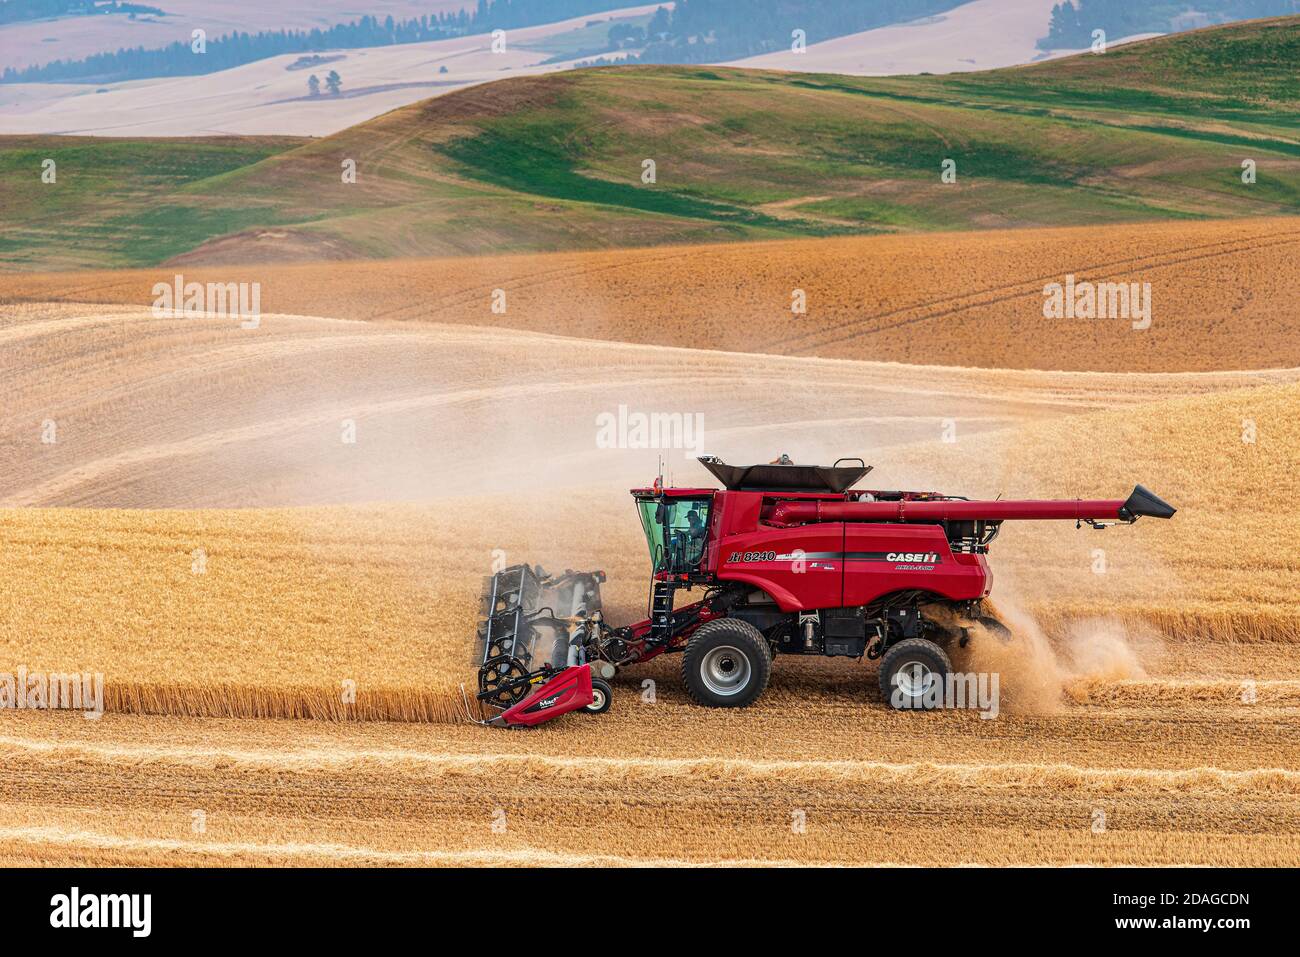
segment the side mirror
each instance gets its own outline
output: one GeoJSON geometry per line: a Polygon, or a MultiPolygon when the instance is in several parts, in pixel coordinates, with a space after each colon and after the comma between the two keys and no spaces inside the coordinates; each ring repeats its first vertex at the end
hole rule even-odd
{"type": "Polygon", "coordinates": [[[656,507],[655,516],[655,520],[657,524],[663,524],[666,516],[666,507],[663,503],[659,503],[656,507]]]}

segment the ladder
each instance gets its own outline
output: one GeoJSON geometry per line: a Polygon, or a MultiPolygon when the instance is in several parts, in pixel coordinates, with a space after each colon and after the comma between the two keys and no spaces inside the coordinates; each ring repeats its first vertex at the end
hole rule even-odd
{"type": "Polygon", "coordinates": [[[674,636],[674,623],[673,606],[675,587],[674,583],[668,581],[656,580],[653,585],[650,614],[651,626],[648,640],[651,645],[666,644],[674,636]]]}

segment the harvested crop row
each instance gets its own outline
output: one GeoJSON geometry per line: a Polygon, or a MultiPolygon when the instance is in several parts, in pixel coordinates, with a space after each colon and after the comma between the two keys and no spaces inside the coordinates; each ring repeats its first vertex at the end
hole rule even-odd
{"type": "Polygon", "coordinates": [[[1300,800],[1294,733],[1267,713],[1242,709],[1231,734],[1187,736],[1197,706],[1156,714],[1135,729],[1129,716],[1090,709],[1053,719],[952,720],[960,716],[864,714],[829,723],[818,712],[762,708],[739,715],[696,712],[692,722],[675,700],[650,708],[631,704],[599,721],[577,721],[566,730],[510,735],[484,729],[266,722],[204,722],[201,735],[194,720],[106,717],[97,723],[50,716],[24,716],[0,742],[0,753],[18,769],[0,819],[0,859],[57,862],[445,865],[514,862],[541,864],[900,863],[1285,864],[1300,859],[1300,800]],[[204,810],[205,830],[197,835],[191,825],[195,808],[204,810]],[[1097,719],[1112,721],[1116,732],[1100,740],[1097,719]]]}

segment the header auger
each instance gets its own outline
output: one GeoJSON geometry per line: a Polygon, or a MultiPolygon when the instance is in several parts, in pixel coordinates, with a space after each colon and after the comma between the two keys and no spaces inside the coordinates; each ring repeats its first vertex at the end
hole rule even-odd
{"type": "Polygon", "coordinates": [[[617,629],[604,622],[599,598],[604,572],[567,572],[554,576],[524,564],[509,567],[486,580],[475,654],[480,701],[498,712],[489,723],[507,726],[531,726],[570,711],[604,712],[612,702],[609,681],[618,669],[666,653],[681,652],[684,687],[695,702],[716,707],[744,707],[763,693],[777,653],[880,659],[880,684],[886,700],[900,707],[922,707],[925,688],[952,670],[945,646],[967,639],[964,622],[1002,628],[981,611],[993,581],[985,556],[1004,520],[1066,520],[1098,527],[1132,523],[1141,517],[1171,518],[1176,510],[1139,484],[1125,500],[973,500],[931,492],[852,489],[871,470],[861,459],[841,459],[831,467],[793,465],[785,456],[767,465],[730,466],[713,457],[699,458],[724,489],[647,487],[632,490],[652,561],[650,618],[617,629]],[[677,607],[676,592],[702,589],[702,599],[677,607]]]}

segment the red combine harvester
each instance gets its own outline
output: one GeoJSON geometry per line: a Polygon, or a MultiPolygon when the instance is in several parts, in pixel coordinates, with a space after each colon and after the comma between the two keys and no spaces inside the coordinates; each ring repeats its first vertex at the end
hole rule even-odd
{"type": "Polygon", "coordinates": [[[1097,527],[1149,517],[1170,518],[1176,510],[1139,484],[1125,500],[974,501],[932,492],[851,490],[871,469],[860,459],[841,459],[830,467],[794,465],[784,456],[772,465],[730,466],[711,456],[699,460],[726,489],[650,487],[632,490],[654,565],[649,618],[617,629],[604,622],[599,594],[604,572],[566,572],[555,577],[523,564],[508,568],[486,580],[474,659],[479,671],[479,699],[498,712],[489,724],[529,727],[576,709],[598,714],[608,709],[615,670],[669,652],[681,652],[684,684],[693,701],[713,707],[744,707],[763,693],[776,653],[880,659],[880,684],[886,700],[902,707],[924,707],[922,696],[932,680],[944,680],[951,667],[944,645],[965,641],[970,624],[1006,631],[980,610],[993,581],[984,555],[1005,520],[1068,520],[1097,527]],[[703,599],[677,607],[677,591],[703,589],[703,599]]]}

